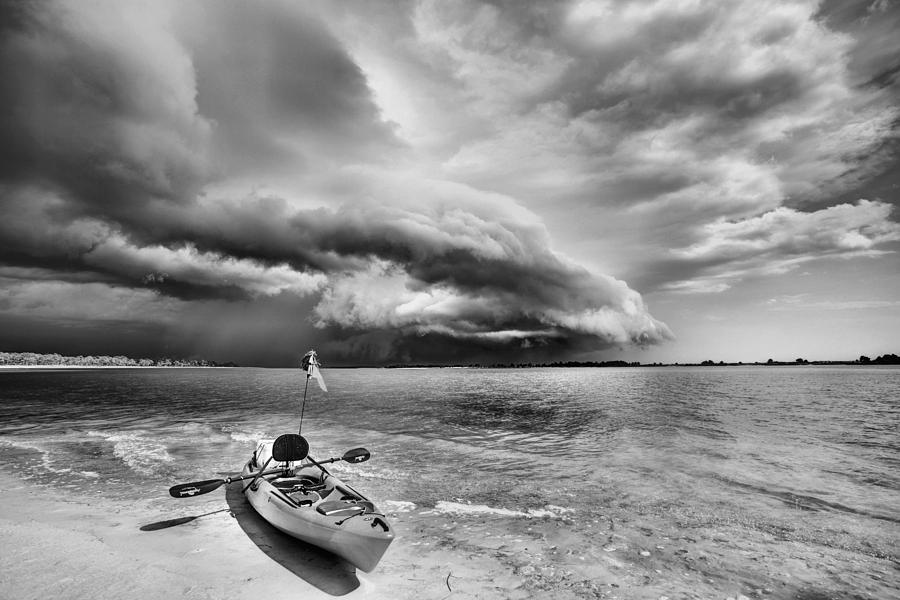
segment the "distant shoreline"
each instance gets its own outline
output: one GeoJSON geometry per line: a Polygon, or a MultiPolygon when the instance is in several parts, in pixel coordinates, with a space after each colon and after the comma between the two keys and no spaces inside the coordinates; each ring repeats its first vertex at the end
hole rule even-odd
{"type": "Polygon", "coordinates": [[[122,355],[111,356],[107,355],[84,355],[72,356],[53,353],[15,352],[0,351],[0,367],[92,368],[149,368],[192,367],[197,368],[238,367],[234,362],[221,363],[204,359],[194,358],[189,359],[181,358],[162,357],[153,359],[149,358],[134,358],[122,355]]]}
{"type": "Polygon", "coordinates": [[[493,369],[565,368],[643,368],[676,367],[764,367],[782,366],[786,367],[805,366],[883,366],[900,365],[900,361],[896,362],[880,362],[872,361],[868,362],[850,361],[806,361],[801,363],[781,361],[770,362],[696,363],[642,363],[636,362],[621,364],[559,364],[553,363],[533,364],[529,363],[521,364],[500,364],[482,365],[478,364],[464,365],[402,365],[334,367],[330,368],[372,368],[405,369],[454,368],[493,369]]]}
{"type": "Polygon", "coordinates": [[[30,369],[39,370],[65,370],[88,369],[167,369],[176,368],[180,369],[187,368],[218,369],[238,368],[240,367],[222,366],[175,365],[152,365],[148,366],[134,365],[68,365],[62,364],[58,365],[48,364],[1,364],[0,370],[30,369]]]}
{"type": "MultiPolygon", "coordinates": [[[[358,365],[326,366],[333,369],[351,368],[419,369],[442,368],[504,369],[551,368],[616,368],[691,367],[818,366],[867,366],[900,365],[900,357],[895,354],[886,354],[872,359],[864,355],[855,360],[808,360],[801,358],[791,361],[777,361],[770,359],[765,362],[730,362],[707,360],[701,362],[647,363],[620,361],[559,361],[548,363],[503,363],[483,364],[479,363],[461,364],[416,364],[358,365]]],[[[64,356],[57,354],[42,354],[26,352],[0,352],[0,369],[74,369],[97,368],[103,369],[150,368],[240,368],[233,362],[221,363],[200,359],[174,359],[170,358],[150,359],[138,359],[122,356],[64,356]]],[[[268,367],[273,368],[293,368],[289,367],[268,367]]]]}

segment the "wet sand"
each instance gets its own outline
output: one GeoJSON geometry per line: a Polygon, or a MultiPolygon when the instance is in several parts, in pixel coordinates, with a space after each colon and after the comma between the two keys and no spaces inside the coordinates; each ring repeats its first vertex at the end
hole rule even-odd
{"type": "Polygon", "coordinates": [[[237,489],[216,492],[184,502],[155,500],[124,504],[110,500],[98,489],[95,498],[58,492],[0,473],[0,540],[4,549],[0,559],[0,585],[5,599],[70,598],[256,598],[268,596],[315,599],[336,597],[385,599],[440,598],[732,598],[886,598],[897,592],[900,574],[895,557],[877,555],[886,549],[844,548],[789,539],[789,532],[756,530],[709,514],[665,515],[649,507],[597,509],[584,533],[574,533],[568,513],[532,517],[504,514],[476,505],[448,505],[436,510],[388,502],[388,512],[398,537],[374,573],[361,573],[331,555],[281,535],[256,516],[237,489]],[[182,524],[169,526],[171,520],[211,513],[182,524]]]}
{"type": "Polygon", "coordinates": [[[141,598],[255,598],[271,596],[314,599],[327,598],[438,598],[453,593],[460,597],[472,597],[496,588],[509,590],[517,585],[516,578],[468,560],[458,564],[459,557],[438,549],[421,552],[421,543],[409,544],[409,532],[396,517],[391,520],[399,526],[398,539],[374,573],[365,574],[327,553],[284,536],[264,523],[244,502],[239,490],[219,491],[187,504],[172,500],[162,511],[158,502],[119,504],[104,498],[50,493],[47,488],[16,480],[7,473],[0,473],[0,543],[5,550],[0,555],[0,585],[3,598],[24,599],[55,597],[70,599],[141,598]],[[210,513],[182,524],[165,527],[171,520],[210,513]]]}

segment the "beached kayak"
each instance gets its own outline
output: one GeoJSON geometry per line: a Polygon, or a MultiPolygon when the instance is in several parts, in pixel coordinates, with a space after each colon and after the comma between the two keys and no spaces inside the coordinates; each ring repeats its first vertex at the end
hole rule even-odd
{"type": "MultiPolygon", "coordinates": [[[[265,520],[284,533],[338,555],[365,572],[373,571],[394,538],[394,533],[386,518],[374,504],[350,486],[325,470],[311,463],[298,461],[280,463],[287,466],[287,470],[254,478],[247,485],[244,492],[251,505],[265,520]]],[[[251,475],[270,465],[273,458],[273,440],[262,440],[241,472],[243,476],[251,475]]],[[[279,458],[277,449],[275,459],[279,458]]]]}

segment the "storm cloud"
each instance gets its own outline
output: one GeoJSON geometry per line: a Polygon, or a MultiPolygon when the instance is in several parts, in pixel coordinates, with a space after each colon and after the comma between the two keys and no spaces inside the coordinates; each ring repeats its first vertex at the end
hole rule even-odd
{"type": "Polygon", "coordinates": [[[409,147],[379,110],[364,74],[346,48],[311,10],[276,3],[251,9],[240,5],[196,4],[181,10],[167,3],[55,2],[39,4],[7,4],[0,62],[3,150],[0,156],[4,314],[69,323],[94,320],[157,323],[171,331],[192,331],[201,306],[266,310],[266,298],[295,297],[313,305],[309,312],[281,316],[328,330],[334,351],[353,360],[356,345],[340,346],[343,338],[381,340],[359,358],[396,359],[391,349],[403,346],[408,360],[416,360],[404,338],[442,340],[460,347],[524,349],[550,345],[587,349],[652,344],[673,337],[667,326],[651,317],[639,294],[617,279],[594,272],[553,251],[550,236],[541,219],[510,196],[409,169],[409,147]]]}

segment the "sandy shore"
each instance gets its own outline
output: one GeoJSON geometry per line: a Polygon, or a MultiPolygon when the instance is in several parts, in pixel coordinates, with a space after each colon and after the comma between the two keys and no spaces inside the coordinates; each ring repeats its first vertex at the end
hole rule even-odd
{"type": "Polygon", "coordinates": [[[101,488],[90,496],[58,491],[0,473],[0,597],[12,600],[56,598],[76,599],[235,598],[304,598],[440,599],[453,598],[518,599],[530,598],[691,599],[884,598],[897,591],[900,571],[892,559],[845,548],[776,540],[780,534],[726,524],[684,526],[653,513],[611,507],[593,520],[586,532],[576,533],[565,518],[515,518],[464,505],[437,514],[431,509],[384,502],[398,537],[373,574],[362,573],[330,555],[279,534],[253,513],[236,487],[181,502],[159,496],[138,502],[111,501],[101,488]],[[206,515],[169,527],[173,519],[206,515]]]}
{"type": "Polygon", "coordinates": [[[497,590],[493,597],[528,597],[514,592],[520,585],[512,575],[473,561],[462,562],[450,552],[437,549],[423,552],[421,543],[409,544],[409,532],[396,517],[391,520],[398,525],[398,539],[374,573],[365,574],[326,553],[292,540],[267,527],[244,503],[240,491],[218,492],[186,504],[173,501],[167,510],[142,504],[122,505],[101,497],[50,495],[45,488],[16,480],[8,474],[0,472],[0,544],[4,549],[0,557],[0,597],[18,600],[54,597],[67,599],[180,598],[258,598],[272,595],[315,600],[325,598],[414,598],[471,597],[497,590]],[[179,525],[165,527],[167,520],[212,513],[179,525]]]}

